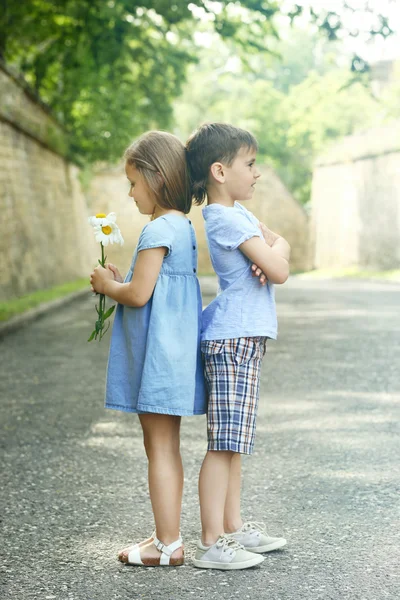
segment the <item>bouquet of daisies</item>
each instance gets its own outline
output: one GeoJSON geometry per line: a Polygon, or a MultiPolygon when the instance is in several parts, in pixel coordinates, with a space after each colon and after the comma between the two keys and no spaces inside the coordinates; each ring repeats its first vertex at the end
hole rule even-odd
{"type": "MultiPolygon", "coordinates": [[[[93,228],[96,241],[100,243],[101,249],[101,257],[98,261],[101,266],[105,268],[105,264],[106,258],[104,248],[110,244],[115,244],[123,245],[124,241],[120,231],[116,223],[116,213],[110,213],[107,215],[103,213],[99,213],[89,218],[89,223],[93,228]]],[[[100,341],[107,331],[109,327],[109,322],[105,328],[105,322],[112,314],[116,305],[111,306],[107,311],[105,308],[105,294],[99,294],[99,303],[96,305],[97,319],[95,323],[95,328],[88,340],[89,342],[95,339],[100,341]]]]}

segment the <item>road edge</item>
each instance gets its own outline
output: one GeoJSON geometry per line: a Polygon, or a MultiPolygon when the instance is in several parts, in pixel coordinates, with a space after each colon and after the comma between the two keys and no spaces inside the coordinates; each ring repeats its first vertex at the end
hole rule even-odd
{"type": "Polygon", "coordinates": [[[75,300],[85,296],[89,296],[91,293],[89,289],[85,288],[48,302],[43,303],[34,308],[13,317],[6,321],[0,323],[0,339],[13,332],[27,325],[41,317],[75,300]]]}
{"type": "MultiPolygon", "coordinates": [[[[41,317],[77,299],[82,298],[91,294],[90,290],[86,288],[48,302],[41,304],[34,308],[13,317],[6,321],[0,323],[0,339],[13,332],[31,323],[41,317]]],[[[200,276],[199,279],[203,295],[215,295],[217,290],[217,282],[215,276],[200,276]]]]}

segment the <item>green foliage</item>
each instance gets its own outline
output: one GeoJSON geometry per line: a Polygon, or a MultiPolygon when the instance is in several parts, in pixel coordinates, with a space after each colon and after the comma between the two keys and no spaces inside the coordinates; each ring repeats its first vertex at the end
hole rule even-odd
{"type": "MultiPolygon", "coordinates": [[[[223,40],[235,42],[245,64],[260,53],[270,52],[278,36],[276,17],[282,13],[281,3],[276,0],[243,0],[239,2],[198,0],[191,2],[158,0],[32,0],[3,0],[4,9],[0,15],[0,57],[17,67],[49,106],[70,134],[70,156],[78,162],[111,161],[119,158],[124,148],[134,136],[149,128],[168,128],[172,118],[171,102],[180,94],[187,65],[197,61],[194,35],[208,21],[223,40]]],[[[345,26],[333,13],[318,9],[311,12],[311,17],[328,38],[335,39],[345,26]]],[[[389,24],[383,17],[374,24],[372,33],[390,34],[389,24]]],[[[304,11],[294,3],[289,12],[290,19],[294,20],[304,11]]],[[[282,88],[288,84],[281,78],[282,88]]]]}
{"type": "Polygon", "coordinates": [[[175,104],[175,118],[177,131],[184,139],[203,121],[226,121],[251,130],[258,139],[260,160],[265,160],[274,167],[293,194],[303,205],[309,200],[313,162],[318,154],[332,141],[375,123],[380,105],[371,94],[366,76],[359,76],[355,80],[350,70],[337,67],[339,48],[335,52],[323,44],[319,49],[316,37],[298,30],[288,41],[277,46],[281,59],[270,57],[264,64],[264,69],[259,62],[256,69],[248,71],[229,60],[229,48],[217,41],[207,50],[199,63],[190,68],[188,80],[182,96],[175,104]],[[294,48],[302,48],[298,55],[294,52],[294,48]],[[215,74],[214,78],[209,78],[210,71],[215,74]]]}
{"type": "Polygon", "coordinates": [[[353,81],[347,71],[336,69],[322,76],[313,72],[300,84],[292,88],[282,104],[282,110],[288,115],[290,123],[287,132],[286,140],[290,158],[285,165],[278,165],[278,170],[299,201],[305,203],[310,199],[312,168],[315,159],[329,144],[342,137],[371,126],[375,122],[378,105],[370,93],[367,82],[353,81]]]}
{"type": "Polygon", "coordinates": [[[383,91],[382,96],[382,106],[384,112],[383,117],[385,120],[389,120],[393,118],[400,119],[400,63],[396,63],[394,70],[392,74],[392,81],[390,85],[383,91]]]}
{"type": "MultiPolygon", "coordinates": [[[[112,160],[119,158],[123,149],[135,135],[149,128],[167,128],[171,120],[171,100],[180,93],[187,63],[194,61],[193,27],[196,21],[188,6],[204,7],[202,1],[172,3],[163,0],[138,2],[137,0],[23,0],[17,3],[6,0],[6,9],[0,21],[0,55],[20,70],[70,133],[71,142],[70,153],[74,160],[112,160]]],[[[237,37],[242,40],[245,27],[240,19],[229,16],[223,9],[214,23],[222,36],[237,37]]],[[[260,36],[267,25],[266,15],[271,16],[277,10],[274,3],[267,0],[261,3],[248,0],[260,36]]],[[[222,6],[230,3],[223,0],[222,6]]]]}

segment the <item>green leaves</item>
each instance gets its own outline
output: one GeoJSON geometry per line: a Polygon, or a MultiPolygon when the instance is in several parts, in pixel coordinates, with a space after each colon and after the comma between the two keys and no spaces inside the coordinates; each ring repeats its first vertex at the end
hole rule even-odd
{"type": "MultiPolygon", "coordinates": [[[[102,338],[109,329],[110,323],[108,323],[106,328],[104,329],[105,322],[113,313],[115,309],[115,305],[111,306],[105,313],[105,294],[99,294],[99,305],[95,307],[98,317],[95,323],[95,328],[94,330],[88,339],[88,343],[94,339],[97,340],[98,337],[100,342],[102,338]]],[[[105,268],[106,260],[107,257],[105,256],[104,247],[102,243],[100,243],[101,251],[101,259],[98,260],[99,265],[105,268]]]]}
{"type": "MultiPolygon", "coordinates": [[[[196,33],[201,33],[205,22],[225,40],[240,49],[242,60],[246,63],[251,57],[271,53],[271,43],[278,37],[278,16],[284,12],[292,22],[305,13],[330,40],[354,34],[354,27],[349,31],[341,15],[346,11],[364,12],[350,8],[346,2],[338,2],[334,12],[322,9],[316,0],[307,11],[294,0],[285,7],[277,0],[208,1],[172,2],[165,0],[115,0],[104,2],[97,0],[21,0],[15,3],[8,0],[0,14],[0,56],[17,68],[51,108],[68,133],[70,142],[69,153],[71,160],[80,163],[118,160],[124,149],[136,135],[150,128],[169,128],[172,123],[171,103],[180,93],[188,65],[197,61],[196,33]]],[[[389,36],[392,32],[388,19],[377,10],[369,27],[371,35],[389,36]]],[[[355,61],[352,68],[360,70],[360,63],[355,61]]]]}
{"type": "Polygon", "coordinates": [[[51,3],[46,0],[22,0],[16,4],[8,1],[5,14],[0,21],[0,35],[5,59],[19,69],[30,83],[50,106],[69,134],[70,142],[69,155],[77,163],[119,159],[124,149],[136,134],[153,127],[167,128],[171,118],[171,101],[179,93],[186,65],[191,60],[192,30],[187,23],[194,19],[185,2],[172,5],[166,1],[146,2],[116,0],[109,2],[82,0],[57,0],[51,3]]]}
{"type": "MultiPolygon", "coordinates": [[[[190,68],[183,95],[175,102],[176,125],[183,140],[202,122],[213,120],[231,122],[253,132],[259,143],[259,162],[267,162],[274,168],[298,201],[305,204],[310,200],[313,161],[332,141],[374,124],[382,113],[383,106],[372,96],[366,74],[358,73],[356,79],[349,69],[336,66],[342,59],[339,48],[326,42],[322,44],[316,34],[293,29],[289,39],[276,44],[275,48],[281,59],[270,54],[268,59],[259,55],[251,58],[251,70],[245,70],[237,61],[230,66],[228,61],[232,58],[231,46],[217,39],[211,47],[203,50],[199,63],[190,68]],[[218,73],[218,77],[210,78],[210,72],[218,73]]],[[[394,89],[390,102],[393,108],[397,100],[397,114],[400,114],[398,88],[397,97],[394,89]]]]}
{"type": "Polygon", "coordinates": [[[111,316],[115,309],[115,304],[108,309],[104,315],[103,319],[105,320],[109,318],[111,316]]]}
{"type": "Polygon", "coordinates": [[[106,328],[104,328],[105,322],[113,313],[115,309],[115,305],[111,306],[106,312],[104,312],[105,304],[105,296],[102,294],[100,294],[99,306],[95,306],[98,317],[95,323],[95,329],[91,334],[87,341],[90,342],[99,339],[99,342],[105,334],[109,330],[110,323],[107,324],[106,328]]]}

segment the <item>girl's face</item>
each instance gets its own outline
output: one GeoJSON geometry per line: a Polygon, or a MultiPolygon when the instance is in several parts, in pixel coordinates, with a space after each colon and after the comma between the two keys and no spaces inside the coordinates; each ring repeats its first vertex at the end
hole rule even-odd
{"type": "Polygon", "coordinates": [[[128,195],[132,197],[137,206],[140,213],[146,215],[153,215],[156,205],[152,192],[149,189],[143,177],[134,165],[126,163],[125,167],[125,171],[130,184],[130,190],[128,195]]]}

